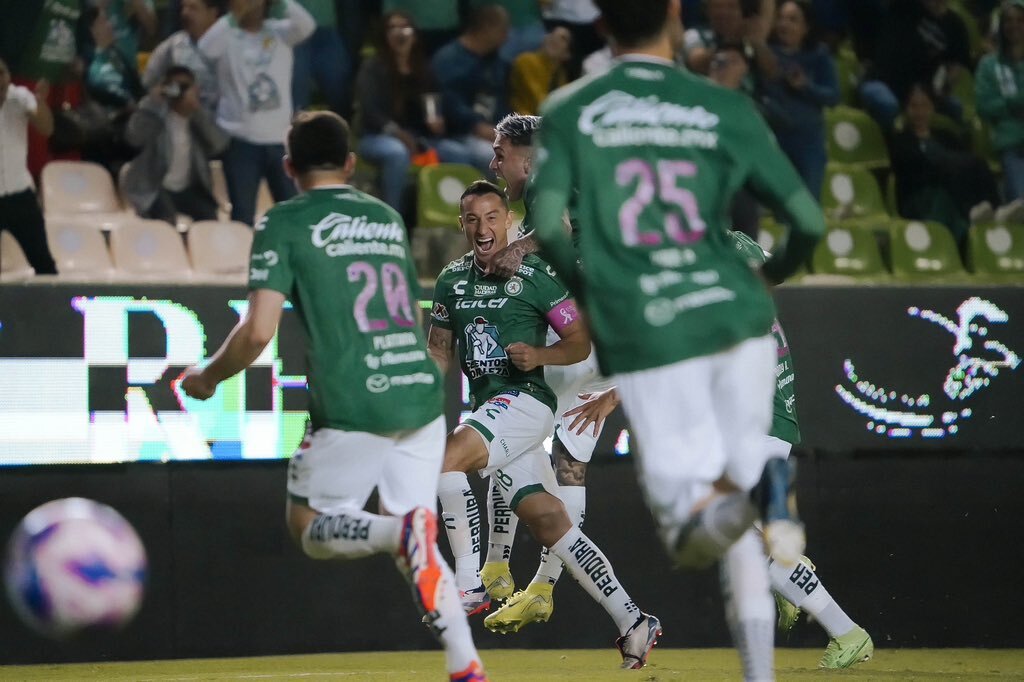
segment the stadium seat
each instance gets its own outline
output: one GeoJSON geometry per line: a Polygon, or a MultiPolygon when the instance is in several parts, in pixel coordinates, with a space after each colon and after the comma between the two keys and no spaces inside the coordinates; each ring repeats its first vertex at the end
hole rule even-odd
{"type": "Polygon", "coordinates": [[[857,92],[863,73],[863,69],[853,49],[848,46],[843,46],[838,50],[835,60],[840,93],[840,104],[850,107],[856,104],[858,96],[857,92]]]}
{"type": "Polygon", "coordinates": [[[41,177],[43,204],[47,219],[62,220],[70,219],[107,230],[113,230],[136,218],[133,212],[125,210],[108,172],[98,164],[80,161],[53,161],[44,166],[41,177]]]}
{"type": "Polygon", "coordinates": [[[995,223],[986,223],[972,226],[968,234],[967,255],[967,264],[972,273],[1002,280],[1012,280],[1024,284],[1024,225],[1006,225],[995,223]]]}
{"type": "Polygon", "coordinates": [[[947,279],[960,277],[965,274],[956,244],[949,230],[943,225],[933,222],[896,220],[890,223],[890,243],[893,273],[898,279],[911,280],[947,279]]]}
{"type": "Polygon", "coordinates": [[[890,163],[888,151],[882,131],[876,122],[865,112],[844,105],[826,110],[825,114],[828,156],[830,162],[854,165],[872,170],[889,167],[890,163]]]}
{"type": "Polygon", "coordinates": [[[122,277],[130,279],[136,278],[178,280],[191,278],[191,271],[182,238],[176,230],[165,221],[137,219],[110,234],[110,248],[117,274],[122,277]]]}
{"type": "Polygon", "coordinates": [[[822,190],[821,203],[826,216],[836,219],[843,219],[888,216],[883,198],[875,177],[866,169],[858,166],[829,163],[826,167],[825,179],[822,190]]]}
{"type": "Polygon", "coordinates": [[[193,271],[198,274],[243,276],[249,271],[249,257],[253,239],[253,230],[240,222],[200,221],[193,223],[186,236],[187,248],[193,271]]]}
{"type": "Polygon", "coordinates": [[[99,228],[74,221],[65,221],[49,220],[46,225],[48,244],[60,274],[110,276],[113,271],[113,264],[103,235],[99,228]]]}
{"type": "Polygon", "coordinates": [[[435,227],[458,228],[459,204],[461,194],[469,184],[482,178],[478,170],[470,166],[459,164],[441,164],[423,168],[418,176],[417,209],[417,227],[435,227]]]}
{"type": "Polygon", "coordinates": [[[21,247],[12,235],[4,229],[0,234],[0,281],[17,281],[30,278],[35,275],[35,271],[28,262],[21,247]]]}
{"type": "Polygon", "coordinates": [[[873,233],[837,225],[830,228],[815,249],[812,258],[812,270],[815,274],[840,275],[854,277],[884,277],[888,274],[873,233]]]}

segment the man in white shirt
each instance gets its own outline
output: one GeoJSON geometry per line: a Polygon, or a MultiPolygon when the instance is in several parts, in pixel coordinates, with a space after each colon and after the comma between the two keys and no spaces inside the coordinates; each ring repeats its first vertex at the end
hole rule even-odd
{"type": "Polygon", "coordinates": [[[231,219],[248,224],[254,223],[257,196],[261,180],[265,178],[275,202],[291,198],[295,193],[294,186],[284,173],[282,159],[284,155],[283,136],[290,124],[293,112],[292,96],[293,48],[311,35],[316,27],[314,18],[294,0],[283,0],[284,16],[279,19],[268,18],[271,0],[231,0],[229,13],[221,17],[199,40],[199,48],[214,64],[220,91],[216,123],[232,137],[223,161],[228,192],[232,207],[231,219]]]}
{"type": "Polygon", "coordinates": [[[0,58],[0,229],[6,229],[14,236],[37,274],[56,274],[56,267],[47,243],[44,220],[33,185],[33,180],[27,168],[27,126],[29,121],[44,138],[53,133],[53,116],[46,103],[50,85],[44,79],[38,82],[35,94],[23,87],[12,85],[10,73],[7,63],[0,58]]]}
{"type": "Polygon", "coordinates": [[[213,195],[209,161],[223,152],[228,146],[229,136],[214,123],[211,113],[202,106],[195,77],[185,66],[171,66],[165,74],[161,85],[153,88],[129,119],[126,130],[126,141],[142,151],[128,165],[121,178],[121,188],[126,198],[140,215],[175,224],[179,213],[190,216],[194,220],[216,220],[218,205],[213,195]]]}
{"type": "Polygon", "coordinates": [[[568,66],[570,78],[576,78],[581,74],[582,62],[585,57],[602,48],[605,42],[596,29],[595,22],[601,14],[592,0],[541,0],[542,14],[546,30],[550,32],[553,28],[560,26],[567,28],[572,35],[572,57],[568,66]]]}

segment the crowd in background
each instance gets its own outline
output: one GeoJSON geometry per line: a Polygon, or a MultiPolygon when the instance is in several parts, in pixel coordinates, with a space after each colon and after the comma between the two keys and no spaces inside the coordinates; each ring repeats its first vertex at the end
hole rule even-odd
{"type": "MultiPolygon", "coordinates": [[[[9,68],[13,86],[0,95],[35,112],[29,98],[53,110],[52,130],[32,129],[27,139],[27,167],[34,178],[50,159],[79,158],[104,164],[118,183],[124,197],[141,216],[173,221],[179,213],[200,221],[217,215],[208,161],[221,158],[234,221],[254,223],[259,185],[265,181],[275,201],[291,197],[295,190],[281,169],[282,137],[294,110],[312,106],[330,108],[353,120],[358,154],[376,169],[379,196],[410,216],[409,170],[443,161],[468,164],[489,176],[495,123],[508,112],[535,113],[548,92],[584,75],[609,68],[611,59],[592,0],[49,0],[44,3],[0,0],[0,56],[9,68]]],[[[836,58],[841,50],[856,56],[857,81],[852,103],[867,110],[886,133],[901,216],[943,222],[961,242],[970,223],[995,216],[1008,221],[1024,221],[1024,0],[683,0],[683,21],[677,36],[679,66],[746,93],[761,111],[812,193],[820,197],[827,163],[824,110],[842,101],[836,58]],[[991,133],[991,159],[980,155],[972,133],[975,115],[991,133]],[[1001,187],[992,168],[1002,169],[1001,187]]],[[[741,189],[732,208],[734,228],[756,234],[762,211],[755,198],[741,189]]],[[[0,197],[25,191],[21,179],[8,187],[0,177],[0,197]]],[[[0,216],[0,226],[17,233],[8,216],[0,216]]],[[[27,120],[7,117],[4,126],[26,125],[27,120]]],[[[16,149],[5,143],[0,154],[9,157],[16,149]]]]}

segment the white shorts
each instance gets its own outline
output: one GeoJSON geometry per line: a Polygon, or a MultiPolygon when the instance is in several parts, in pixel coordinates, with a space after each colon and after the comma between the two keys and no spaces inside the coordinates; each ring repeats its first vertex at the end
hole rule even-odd
{"type": "Polygon", "coordinates": [[[750,490],[760,478],[767,457],[766,446],[773,406],[776,343],[770,335],[747,340],[731,348],[713,355],[693,358],[666,366],[617,375],[615,379],[638,445],[637,459],[642,486],[662,487],[657,482],[686,480],[711,484],[724,474],[743,490],[750,490]]]}
{"type": "Polygon", "coordinates": [[[775,436],[767,435],[764,443],[765,461],[774,458],[788,459],[794,445],[775,436]]]}
{"type": "Polygon", "coordinates": [[[393,436],[385,436],[363,432],[350,432],[327,428],[321,428],[307,435],[291,459],[288,474],[288,492],[291,497],[322,513],[334,513],[348,509],[363,509],[374,488],[378,489],[381,507],[389,514],[402,515],[421,505],[433,510],[436,504],[438,480],[442,466],[445,446],[446,424],[443,416],[418,429],[393,436]]]}
{"type": "MultiPolygon", "coordinates": [[[[567,429],[574,418],[562,416],[566,412],[587,402],[579,398],[579,394],[590,394],[605,390],[613,386],[614,382],[600,373],[595,352],[592,346],[590,355],[581,362],[566,366],[545,366],[545,380],[557,396],[557,402],[554,432],[555,436],[575,460],[586,463],[590,462],[601,431],[595,434],[592,425],[581,435],[567,429]]],[[[558,335],[549,328],[547,342],[549,346],[559,340],[558,335]]]]}
{"type": "Polygon", "coordinates": [[[476,431],[484,440],[488,449],[488,464],[479,472],[481,476],[492,476],[506,503],[514,510],[525,496],[543,490],[557,496],[557,487],[550,459],[543,447],[543,442],[552,431],[553,415],[550,408],[528,394],[510,390],[494,396],[463,420],[463,425],[476,431]]]}

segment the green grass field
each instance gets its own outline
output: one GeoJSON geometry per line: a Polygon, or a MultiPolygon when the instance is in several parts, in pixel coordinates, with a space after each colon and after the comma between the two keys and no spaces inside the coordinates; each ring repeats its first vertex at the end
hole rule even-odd
{"type": "MultiPolygon", "coordinates": [[[[390,652],[384,653],[334,654],[231,659],[216,659],[25,666],[0,666],[0,680],[76,680],[189,682],[208,680],[338,680],[389,682],[445,679],[441,652],[390,652]]],[[[731,649],[655,649],[646,668],[640,671],[617,671],[619,658],[615,650],[495,650],[482,652],[492,681],[543,682],[551,680],[575,680],[593,682],[635,680],[647,682],[678,680],[740,680],[738,659],[731,649]]],[[[1024,650],[934,649],[878,650],[873,660],[845,671],[823,671],[815,668],[821,651],[808,649],[778,649],[776,659],[778,680],[929,680],[1024,680],[1024,650]]]]}

